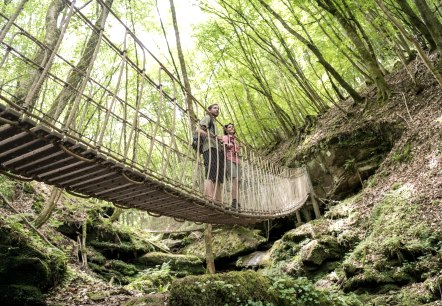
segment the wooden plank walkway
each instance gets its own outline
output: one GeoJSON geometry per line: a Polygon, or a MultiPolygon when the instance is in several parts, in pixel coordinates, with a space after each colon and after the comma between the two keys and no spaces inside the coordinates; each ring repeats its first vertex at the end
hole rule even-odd
{"type": "Polygon", "coordinates": [[[137,171],[122,163],[117,162],[104,154],[45,126],[39,124],[28,118],[23,118],[19,112],[0,104],[0,170],[62,188],[69,192],[92,197],[111,202],[118,206],[143,210],[154,214],[172,217],[177,219],[216,224],[248,224],[286,216],[292,214],[304,204],[307,198],[300,199],[299,203],[293,203],[287,211],[266,212],[248,211],[235,212],[205,201],[198,195],[183,191],[172,184],[164,182],[137,171]]]}

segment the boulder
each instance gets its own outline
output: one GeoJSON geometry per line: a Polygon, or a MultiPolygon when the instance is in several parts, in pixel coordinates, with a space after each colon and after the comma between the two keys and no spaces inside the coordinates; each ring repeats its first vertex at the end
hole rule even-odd
{"type": "MultiPolygon", "coordinates": [[[[254,230],[242,227],[233,227],[229,229],[225,228],[218,231],[213,231],[212,236],[212,247],[215,260],[234,257],[246,253],[255,251],[258,247],[267,240],[259,234],[259,230],[254,230]]],[[[183,253],[189,255],[194,255],[202,259],[205,258],[205,246],[204,239],[200,239],[189,245],[183,249],[183,253]]]]}
{"type": "Polygon", "coordinates": [[[386,122],[381,123],[368,122],[365,126],[345,134],[342,133],[330,136],[313,145],[308,145],[307,140],[303,144],[302,148],[287,161],[290,166],[297,166],[300,162],[306,164],[315,191],[318,196],[331,199],[343,199],[358,192],[361,188],[361,179],[365,180],[373,174],[390,151],[393,145],[392,139],[397,138],[403,131],[403,127],[397,124],[386,122]]]}
{"type": "Polygon", "coordinates": [[[343,255],[344,250],[340,247],[335,237],[328,236],[324,236],[317,240],[312,240],[300,249],[300,259],[303,264],[308,265],[314,265],[319,266],[327,260],[333,260],[340,259],[343,255]]]}
{"type": "Polygon", "coordinates": [[[234,272],[213,274],[209,274],[198,276],[190,276],[183,278],[174,280],[171,285],[168,305],[179,306],[189,305],[196,306],[204,306],[209,305],[213,306],[236,305],[250,305],[249,302],[253,305],[280,305],[276,292],[269,290],[271,285],[270,281],[260,274],[252,271],[245,271],[243,272],[234,272]]]}
{"type": "Polygon", "coordinates": [[[236,266],[240,268],[259,268],[263,267],[268,266],[271,264],[270,255],[270,250],[268,251],[256,251],[250,254],[244,256],[240,256],[236,262],[236,266]]]}
{"type": "Polygon", "coordinates": [[[145,267],[153,267],[161,265],[168,262],[170,265],[171,270],[176,271],[181,273],[185,272],[185,274],[201,274],[205,272],[204,264],[202,260],[196,256],[190,255],[171,254],[158,252],[152,252],[146,254],[139,258],[138,257],[137,263],[145,267]]]}
{"type": "Polygon", "coordinates": [[[45,305],[42,301],[42,293],[59,283],[63,277],[66,267],[66,256],[60,251],[50,247],[39,237],[25,228],[22,224],[11,219],[2,219],[0,216],[0,304],[5,305],[45,305]]]}

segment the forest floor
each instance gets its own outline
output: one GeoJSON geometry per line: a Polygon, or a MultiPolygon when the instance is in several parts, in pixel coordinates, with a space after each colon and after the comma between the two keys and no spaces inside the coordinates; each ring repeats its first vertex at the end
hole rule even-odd
{"type": "MultiPolygon", "coordinates": [[[[389,124],[402,124],[405,128],[403,133],[399,139],[394,140],[394,146],[376,173],[384,173],[376,177],[377,181],[376,186],[363,188],[363,200],[359,202],[361,210],[370,213],[372,204],[379,201],[394,184],[409,184],[420,197],[423,219],[431,219],[433,228],[442,228],[442,205],[434,205],[434,199],[442,200],[442,89],[436,80],[420,60],[416,59],[410,63],[406,69],[402,69],[388,76],[387,81],[391,89],[391,96],[389,100],[383,103],[378,103],[375,87],[370,87],[364,90],[361,95],[366,98],[366,103],[356,104],[350,99],[340,104],[340,109],[332,107],[325,113],[319,116],[313,129],[310,129],[309,134],[304,136],[308,141],[298,143],[293,140],[282,143],[270,154],[270,158],[276,162],[285,163],[295,156],[300,156],[312,146],[335,135],[351,133],[370,124],[384,125],[389,124]]],[[[432,61],[441,60],[432,55],[432,61]]]]}

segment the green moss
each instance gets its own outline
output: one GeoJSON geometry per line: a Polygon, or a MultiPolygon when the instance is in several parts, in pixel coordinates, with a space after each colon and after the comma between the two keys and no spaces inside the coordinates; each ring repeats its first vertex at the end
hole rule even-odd
{"type": "Polygon", "coordinates": [[[10,200],[12,198],[16,184],[15,182],[11,180],[7,177],[6,176],[0,175],[0,191],[6,198],[10,200]]]}
{"type": "Polygon", "coordinates": [[[89,244],[99,250],[113,251],[116,252],[130,253],[134,254],[138,251],[143,252],[147,252],[151,250],[147,245],[143,248],[137,248],[136,246],[129,242],[116,243],[103,241],[98,241],[94,240],[96,241],[91,241],[89,244]]]}
{"type": "Polygon", "coordinates": [[[165,297],[166,296],[157,294],[155,295],[149,295],[135,298],[131,299],[123,304],[122,306],[147,306],[145,305],[154,306],[164,306],[165,304],[165,297]]]}
{"type": "MultiPolygon", "coordinates": [[[[216,259],[227,258],[239,255],[247,252],[256,250],[258,246],[266,241],[266,239],[260,235],[258,230],[253,230],[241,227],[234,227],[230,229],[221,229],[223,230],[213,232],[212,240],[213,252],[216,259]]],[[[194,255],[202,259],[205,258],[205,244],[203,238],[191,244],[184,248],[183,253],[189,255],[194,255]]]]}
{"type": "Polygon", "coordinates": [[[117,260],[110,260],[106,262],[105,267],[105,268],[117,271],[126,276],[132,276],[139,272],[138,271],[138,270],[134,265],[123,262],[125,261],[117,260]]]}
{"type": "Polygon", "coordinates": [[[116,270],[110,269],[103,266],[92,263],[89,263],[89,268],[107,281],[113,280],[115,282],[113,283],[121,284],[125,285],[133,281],[133,277],[123,275],[123,274],[116,270]]]}
{"type": "Polygon", "coordinates": [[[32,205],[32,209],[37,213],[40,213],[42,210],[45,204],[45,200],[43,196],[40,194],[38,194],[34,199],[34,201],[32,205]]]}
{"type": "Polygon", "coordinates": [[[278,305],[305,306],[311,306],[315,305],[326,306],[361,306],[363,305],[356,296],[352,294],[348,295],[345,295],[340,292],[324,291],[319,290],[307,279],[302,277],[294,279],[286,276],[276,275],[278,276],[270,276],[272,283],[271,290],[277,293],[278,299],[278,305]]]}
{"type": "Polygon", "coordinates": [[[190,255],[170,254],[158,252],[152,252],[142,256],[138,260],[139,263],[148,267],[152,267],[161,265],[166,262],[170,264],[171,269],[178,272],[180,276],[184,276],[187,274],[201,274],[205,272],[205,269],[202,260],[196,256],[190,255]]]}
{"type": "Polygon", "coordinates": [[[42,305],[46,305],[43,297],[41,292],[38,288],[34,286],[22,285],[2,285],[0,288],[0,304],[3,305],[15,306],[24,305],[33,305],[37,306],[42,305]]]}
{"type": "Polygon", "coordinates": [[[0,218],[0,248],[3,252],[0,252],[0,284],[11,284],[35,286],[42,290],[45,290],[60,282],[65,272],[67,259],[65,255],[60,251],[50,247],[38,236],[33,232],[24,227],[18,220],[17,215],[6,219],[0,218]]]}
{"type": "Polygon", "coordinates": [[[33,185],[33,182],[24,182],[22,186],[23,190],[23,192],[30,194],[36,194],[36,191],[33,185]]]}
{"type": "Polygon", "coordinates": [[[132,290],[136,290],[148,293],[164,292],[168,290],[170,284],[175,277],[173,270],[172,272],[169,263],[165,263],[160,266],[153,268],[149,268],[144,270],[137,275],[136,279],[126,286],[127,289],[132,290]]]}
{"type": "Polygon", "coordinates": [[[94,292],[88,292],[87,295],[91,300],[96,302],[99,301],[103,301],[108,298],[110,294],[109,293],[108,291],[96,291],[94,292]]]}
{"type": "Polygon", "coordinates": [[[349,291],[358,288],[364,290],[381,285],[392,284],[401,285],[416,282],[426,273],[433,271],[442,268],[433,255],[438,248],[438,243],[442,238],[442,231],[434,231],[420,216],[420,202],[409,185],[400,185],[393,188],[384,198],[381,202],[377,203],[372,211],[371,218],[367,222],[370,226],[368,235],[354,250],[343,264],[344,270],[348,278],[344,284],[345,290],[349,291]]]}
{"type": "Polygon", "coordinates": [[[104,265],[106,261],[106,257],[92,247],[88,247],[87,249],[88,261],[91,262],[102,265],[104,265]]]}
{"type": "Polygon", "coordinates": [[[276,293],[270,290],[270,283],[268,279],[258,273],[251,271],[245,272],[231,272],[223,274],[206,275],[198,276],[191,276],[179,279],[173,281],[170,290],[168,305],[178,306],[185,305],[199,306],[238,305],[245,304],[249,301],[260,301],[264,303],[271,303],[278,306],[276,293]]]}
{"type": "Polygon", "coordinates": [[[393,162],[400,163],[406,163],[412,160],[412,147],[410,142],[407,142],[404,146],[398,149],[398,150],[393,153],[392,158],[391,158],[393,162]]]}

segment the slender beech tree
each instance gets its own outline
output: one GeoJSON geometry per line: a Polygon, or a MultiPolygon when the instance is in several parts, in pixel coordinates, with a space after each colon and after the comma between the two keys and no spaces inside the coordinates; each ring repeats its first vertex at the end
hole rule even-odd
{"type": "Polygon", "coordinates": [[[394,0],[399,6],[398,10],[399,10],[405,15],[407,20],[409,21],[410,25],[418,37],[419,36],[423,36],[424,40],[429,44],[430,50],[434,50],[436,48],[436,44],[429,30],[425,24],[414,11],[410,5],[407,0],[394,0]]]}
{"type": "MultiPolygon", "coordinates": [[[[18,87],[15,95],[17,104],[23,104],[31,88],[36,85],[36,83],[41,75],[42,71],[41,67],[45,67],[47,64],[50,56],[56,45],[61,33],[61,26],[58,22],[59,18],[65,7],[65,4],[63,0],[52,0],[49,5],[45,19],[45,35],[42,44],[43,47],[39,48],[34,57],[33,62],[37,63],[40,67],[33,68],[29,67],[26,76],[21,81],[18,87]]],[[[37,88],[33,88],[34,93],[32,98],[28,103],[29,106],[33,106],[39,95],[41,89],[41,85],[37,88]]]]}
{"type": "Polygon", "coordinates": [[[173,0],[170,0],[170,5],[172,17],[173,25],[175,33],[177,49],[178,56],[181,68],[181,72],[183,79],[185,89],[186,93],[185,92],[186,99],[187,109],[189,116],[191,120],[191,129],[194,130],[195,128],[194,124],[196,123],[197,119],[196,115],[193,108],[193,100],[190,83],[189,81],[187,69],[182,49],[181,42],[178,25],[177,21],[175,8],[173,0]]]}
{"type": "Polygon", "coordinates": [[[50,119],[57,120],[63,111],[67,106],[72,104],[77,94],[76,90],[80,90],[80,86],[86,75],[87,70],[94,64],[94,57],[100,46],[100,30],[106,21],[109,11],[105,6],[110,7],[112,6],[114,0],[106,0],[105,5],[101,7],[101,12],[97,20],[94,25],[94,29],[91,35],[85,45],[84,51],[76,66],[71,70],[67,78],[66,82],[69,86],[64,87],[57,96],[52,104],[50,109],[47,114],[50,119]]]}
{"type": "Polygon", "coordinates": [[[272,15],[282,24],[284,28],[309,49],[316,56],[318,60],[323,66],[337,81],[350,95],[356,102],[361,102],[363,99],[356,91],[335,69],[324,57],[316,45],[312,43],[306,39],[296,31],[275,11],[263,0],[259,0],[259,3],[272,15]]]}
{"type": "Polygon", "coordinates": [[[341,25],[349,39],[352,41],[356,49],[363,60],[378,90],[378,97],[381,101],[387,99],[390,95],[390,90],[384,76],[384,74],[379,64],[371,42],[360,24],[345,0],[316,0],[317,4],[336,18],[336,19],[341,25]]]}
{"type": "Polygon", "coordinates": [[[433,13],[426,0],[414,0],[414,2],[431,36],[439,52],[442,52],[442,23],[438,19],[433,13]]]}

